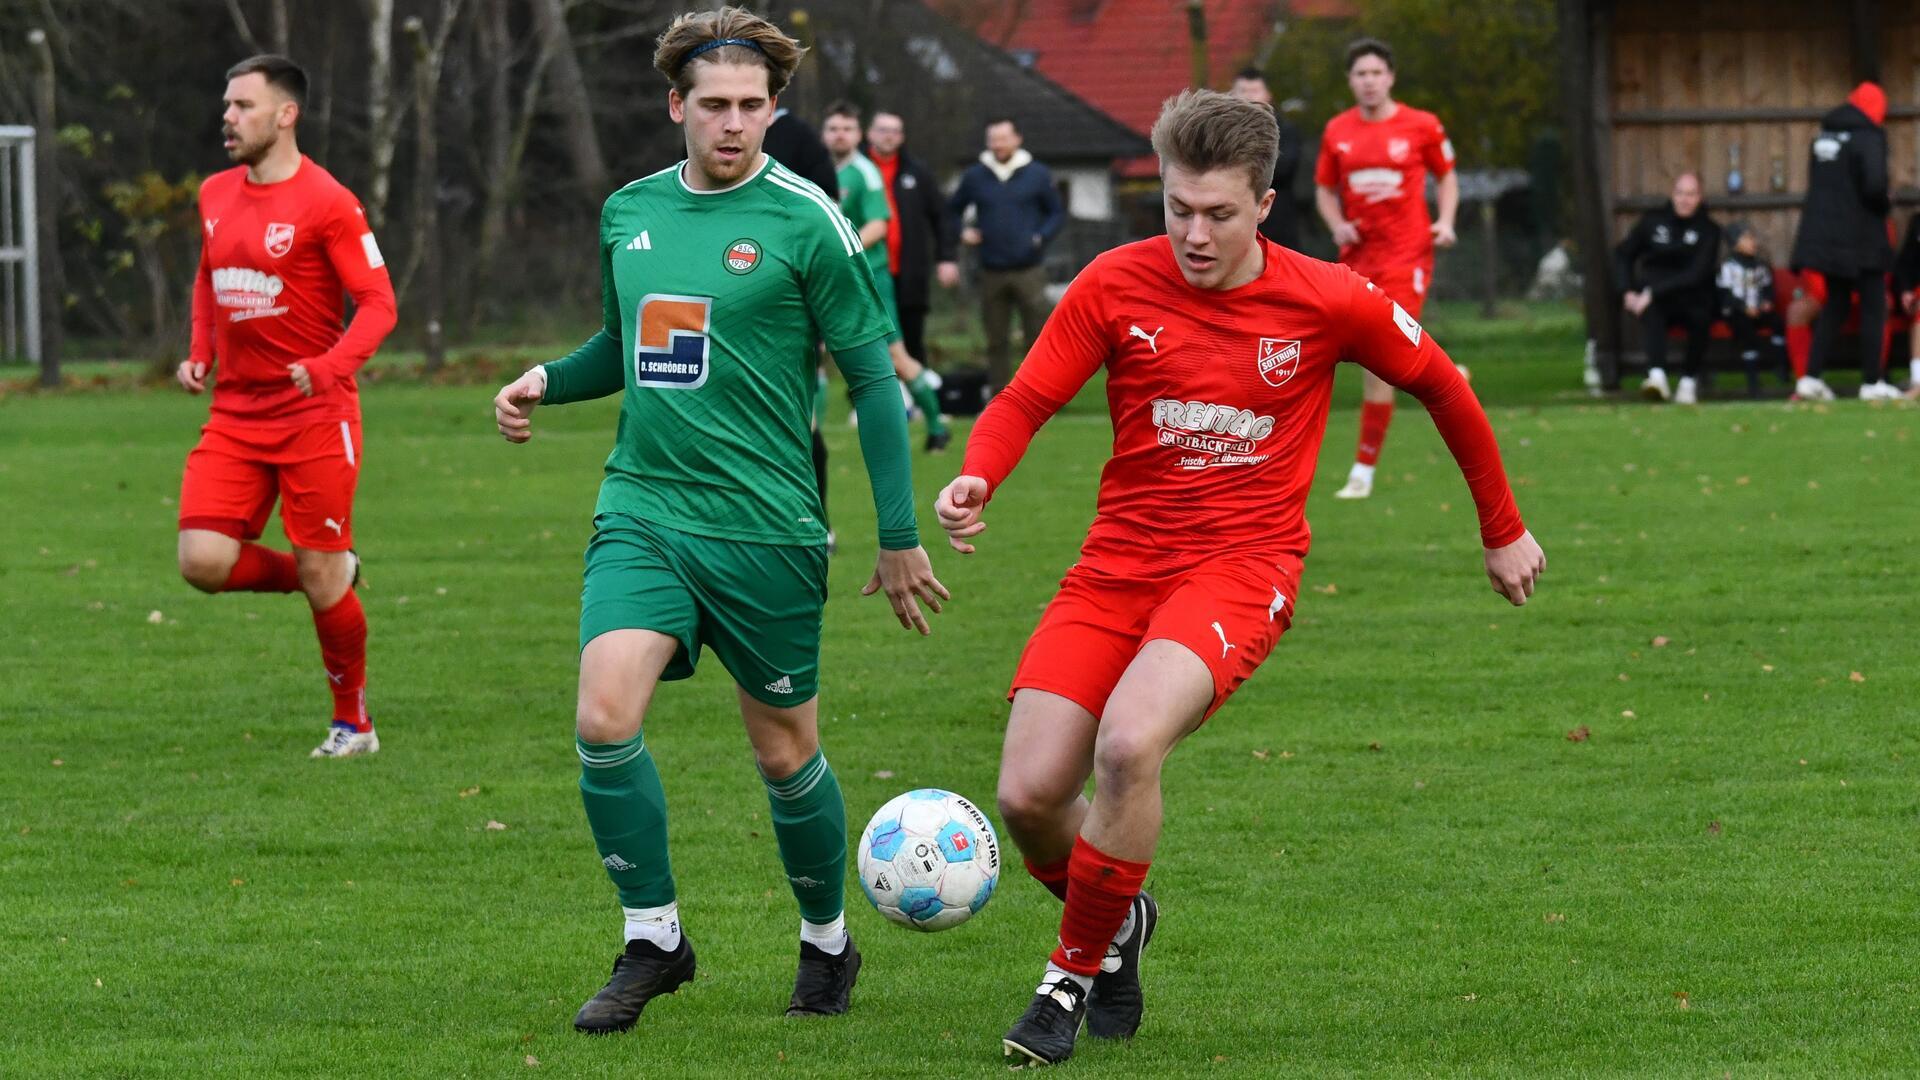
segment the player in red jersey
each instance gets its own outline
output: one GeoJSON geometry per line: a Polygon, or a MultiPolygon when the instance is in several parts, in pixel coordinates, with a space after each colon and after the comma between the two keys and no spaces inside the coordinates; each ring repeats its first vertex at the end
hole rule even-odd
{"type": "Polygon", "coordinates": [[[1478,512],[1487,573],[1496,591],[1518,606],[1530,596],[1545,559],[1517,513],[1487,417],[1454,365],[1403,307],[1347,268],[1302,256],[1259,237],[1255,226],[1271,207],[1276,128],[1269,108],[1208,91],[1188,91],[1166,104],[1152,132],[1161,162],[1168,236],[1119,247],[1096,258],[1073,282],[1011,385],[996,398],[972,430],[961,474],[940,493],[935,509],[956,550],[971,554],[985,506],[1041,426],[1103,366],[1114,431],[1113,454],[1103,470],[1097,513],[1081,552],[1029,641],[1014,676],[998,793],[1000,814],[1033,876],[1066,902],[1056,948],[1032,1003],[1004,1040],[1004,1052],[1020,1064],[1052,1064],[1070,1056],[1082,1017],[1095,1037],[1130,1037],[1141,1022],[1138,958],[1154,931],[1159,909],[1141,889],[1160,834],[1162,761],[1258,668],[1292,620],[1309,533],[1303,512],[1325,426],[1337,363],[1351,360],[1422,400],[1468,481],[1478,512]]]}
{"type": "MultiPolygon", "coordinates": [[[[1348,81],[1358,104],[1329,120],[1322,137],[1316,171],[1316,204],[1339,249],[1339,260],[1367,278],[1417,320],[1432,280],[1434,246],[1452,247],[1459,195],[1452,145],[1436,115],[1393,101],[1394,70],[1391,48],[1376,39],[1360,39],[1347,49],[1348,81]],[[1425,197],[1427,174],[1437,177],[1438,217],[1430,220],[1425,197]]],[[[1394,389],[1370,371],[1363,373],[1363,403],[1356,460],[1345,486],[1335,494],[1344,500],[1370,496],[1374,472],[1393,412],[1394,389]]]]}
{"type": "Polygon", "coordinates": [[[206,179],[200,191],[203,243],[193,299],[192,344],[176,378],[192,394],[213,387],[209,421],[186,461],[180,500],[178,559],[181,575],[201,591],[303,592],[310,604],[333,702],[329,732],[312,757],[342,757],[374,752],[380,747],[364,702],[367,622],[352,587],[359,577],[351,529],[352,501],[361,458],[360,412],[354,375],[395,325],[395,301],[384,261],[356,197],[298,149],[294,133],[308,89],[305,72],[285,57],[258,55],[228,70],[222,133],[233,168],[206,179]],[[257,544],[277,497],[291,554],[257,544]],[[357,311],[344,333],[342,292],[350,293],[357,311]]]}

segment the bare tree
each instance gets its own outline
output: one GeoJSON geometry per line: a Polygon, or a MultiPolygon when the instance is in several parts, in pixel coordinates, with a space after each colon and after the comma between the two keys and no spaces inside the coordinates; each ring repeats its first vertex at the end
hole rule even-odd
{"type": "Polygon", "coordinates": [[[436,102],[448,40],[463,0],[441,0],[439,24],[430,43],[420,17],[408,17],[403,26],[412,46],[414,62],[413,86],[416,122],[413,234],[407,266],[397,292],[403,293],[408,289],[417,270],[421,273],[427,370],[438,370],[444,363],[443,317],[444,313],[443,267],[438,214],[438,142],[436,102]]]}
{"type": "Polygon", "coordinates": [[[392,103],[392,42],[394,0],[362,0],[368,19],[369,48],[368,79],[369,195],[365,207],[368,221],[377,231],[385,224],[387,204],[390,196],[391,174],[402,114],[392,103]]]}
{"type": "Polygon", "coordinates": [[[486,73],[486,106],[478,172],[485,189],[476,257],[479,281],[487,281],[507,234],[509,213],[519,193],[521,169],[552,54],[545,47],[535,51],[530,69],[524,76],[517,102],[513,95],[516,51],[508,20],[509,0],[483,0],[483,9],[477,13],[477,41],[486,73]]]}
{"type": "Polygon", "coordinates": [[[552,69],[551,89],[561,116],[566,145],[572,162],[575,179],[584,198],[595,201],[605,193],[609,172],[595,131],[593,105],[579,60],[567,25],[563,0],[533,0],[532,7],[543,56],[552,69]]]}
{"type": "Polygon", "coordinates": [[[37,28],[28,34],[28,43],[37,61],[33,90],[36,135],[35,176],[37,205],[37,234],[40,295],[28,300],[41,306],[41,342],[40,385],[53,388],[59,384],[61,355],[64,343],[63,327],[65,286],[64,267],[60,257],[58,219],[62,204],[60,174],[56,166],[57,139],[56,84],[53,54],[45,32],[37,28]]]}

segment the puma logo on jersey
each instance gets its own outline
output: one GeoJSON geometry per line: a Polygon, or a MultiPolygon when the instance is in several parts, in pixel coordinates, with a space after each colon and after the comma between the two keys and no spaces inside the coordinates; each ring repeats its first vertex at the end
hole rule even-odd
{"type": "Polygon", "coordinates": [[[205,230],[209,238],[213,237],[219,219],[214,218],[212,219],[205,219],[204,224],[205,230]]]}
{"type": "Polygon", "coordinates": [[[337,537],[343,534],[344,523],[329,517],[323,520],[323,525],[328,528],[334,531],[337,537]]]}
{"type": "Polygon", "coordinates": [[[1224,660],[1230,651],[1238,646],[1228,642],[1221,623],[1217,621],[1211,624],[1211,628],[1214,629],[1219,636],[1223,647],[1222,656],[1224,660]]]}
{"type": "Polygon", "coordinates": [[[1076,947],[1065,947],[1063,944],[1062,950],[1065,957],[1070,960],[1074,958],[1075,955],[1083,950],[1076,947]]]}
{"type": "Polygon", "coordinates": [[[1153,334],[1149,335],[1137,325],[1132,325],[1130,329],[1130,337],[1136,337],[1147,342],[1153,355],[1157,355],[1157,346],[1156,339],[1164,330],[1164,326],[1157,327],[1153,334]]]}
{"type": "Polygon", "coordinates": [[[634,251],[652,250],[653,246],[650,239],[649,231],[645,230],[633,238],[625,246],[625,250],[634,251]]]}

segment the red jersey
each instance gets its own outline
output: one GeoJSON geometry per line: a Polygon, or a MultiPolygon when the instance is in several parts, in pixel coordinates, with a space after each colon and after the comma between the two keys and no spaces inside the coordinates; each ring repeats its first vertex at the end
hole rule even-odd
{"type": "Polygon", "coordinates": [[[871,152],[868,157],[876,166],[883,180],[883,189],[889,209],[888,231],[886,239],[890,272],[897,276],[900,272],[902,229],[900,214],[893,187],[900,169],[900,156],[896,154],[885,157],[871,152]]]}
{"type": "Polygon", "coordinates": [[[1442,178],[1454,169],[1454,152],[1442,125],[1434,114],[1398,103],[1393,114],[1382,121],[1366,121],[1357,106],[1330,119],[1323,133],[1315,175],[1317,185],[1338,191],[1343,216],[1359,230],[1359,243],[1341,249],[1339,259],[1366,277],[1389,269],[1428,263],[1432,254],[1431,219],[1424,194],[1427,174],[1442,178]]]}
{"type": "Polygon", "coordinates": [[[1017,463],[1033,434],[1103,366],[1113,429],[1113,454],[1103,470],[1097,512],[1081,554],[1114,572],[1153,575],[1184,571],[1217,554],[1306,554],[1311,534],[1303,513],[1325,429],[1338,361],[1353,360],[1424,402],[1473,491],[1486,547],[1505,546],[1524,532],[1486,415],[1448,357],[1403,309],[1348,268],[1302,255],[1260,238],[1266,267],[1253,282],[1225,291],[1195,289],[1184,280],[1166,236],[1114,248],[1094,260],[1071,284],[1012,383],[994,399],[972,430],[962,470],[997,488],[1017,463]]]}
{"type": "Polygon", "coordinates": [[[297,172],[286,181],[266,185],[250,182],[245,166],[226,170],[203,181],[199,196],[204,238],[193,300],[192,359],[217,366],[210,413],[216,422],[282,427],[360,418],[354,373],[372,355],[396,321],[395,300],[383,258],[357,199],[322,168],[303,155],[297,172]],[[287,370],[295,362],[305,364],[313,379],[314,396],[303,397],[287,370]],[[352,324],[343,331],[343,292],[351,294],[357,308],[352,324]]]}

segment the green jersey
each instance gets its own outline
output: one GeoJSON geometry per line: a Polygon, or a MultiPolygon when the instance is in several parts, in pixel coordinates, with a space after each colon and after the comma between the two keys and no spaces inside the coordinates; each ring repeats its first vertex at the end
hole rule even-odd
{"type": "MultiPolygon", "coordinates": [[[[840,188],[840,210],[853,225],[857,232],[873,221],[889,221],[892,216],[883,178],[875,164],[864,155],[855,150],[846,164],[838,169],[837,178],[840,188]]],[[[872,273],[877,276],[890,275],[890,268],[887,243],[884,239],[866,249],[867,263],[872,273]]]]}
{"type": "MultiPolygon", "coordinates": [[[[595,515],[615,512],[695,534],[730,540],[790,545],[823,544],[827,535],[811,457],[810,414],[816,366],[816,341],[837,353],[882,340],[890,330],[854,228],[818,188],[766,157],[750,176],[725,190],[697,191],[686,186],[679,165],[630,183],[606,200],[599,233],[604,329],[573,355],[547,365],[546,401],[555,404],[623,392],[616,444],[607,461],[595,515]]],[[[903,515],[883,507],[881,537],[886,546],[914,546],[910,492],[903,515]]],[[[880,371],[857,374],[892,380],[882,361],[880,371]]]]}

